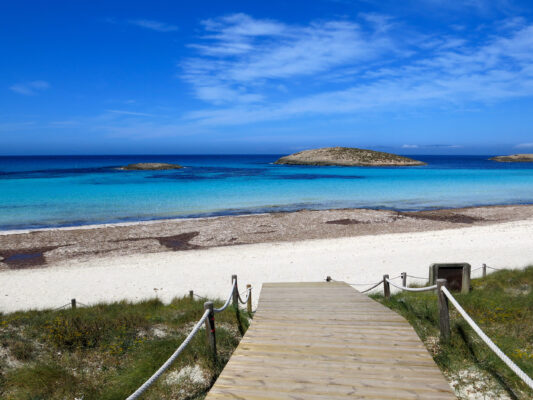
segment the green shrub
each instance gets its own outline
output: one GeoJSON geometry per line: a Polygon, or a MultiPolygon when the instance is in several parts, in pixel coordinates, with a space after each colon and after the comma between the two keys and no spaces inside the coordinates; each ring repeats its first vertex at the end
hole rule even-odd
{"type": "Polygon", "coordinates": [[[16,340],[10,347],[10,352],[17,360],[22,361],[27,361],[32,359],[34,355],[35,351],[34,345],[30,341],[26,340],[16,340]]]}

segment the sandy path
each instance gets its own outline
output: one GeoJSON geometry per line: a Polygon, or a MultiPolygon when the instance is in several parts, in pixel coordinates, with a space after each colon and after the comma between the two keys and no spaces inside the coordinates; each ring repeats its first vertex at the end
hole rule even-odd
{"type": "Polygon", "coordinates": [[[0,272],[0,310],[4,312],[30,308],[58,307],[73,298],[83,303],[126,299],[137,300],[155,296],[154,288],[158,288],[157,295],[166,302],[173,297],[187,294],[190,289],[209,298],[225,298],[230,287],[230,274],[238,274],[241,287],[248,283],[253,284],[256,301],[261,282],[289,281],[320,281],[330,274],[334,279],[352,282],[373,282],[379,280],[385,272],[392,276],[404,271],[414,275],[427,276],[429,264],[433,262],[468,262],[475,268],[486,262],[489,266],[517,268],[533,263],[533,219],[485,226],[424,232],[388,234],[293,242],[256,244],[175,252],[168,252],[97,258],[87,261],[66,261],[45,269],[12,270],[0,272]]]}

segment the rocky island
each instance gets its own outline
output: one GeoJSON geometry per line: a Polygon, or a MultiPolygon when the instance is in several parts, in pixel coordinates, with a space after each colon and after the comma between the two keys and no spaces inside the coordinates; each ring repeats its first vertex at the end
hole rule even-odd
{"type": "Polygon", "coordinates": [[[275,162],[275,164],[302,165],[331,166],[416,166],[425,165],[426,163],[406,157],[401,156],[389,153],[356,148],[342,147],[331,147],[308,150],[303,151],[282,157],[275,162]]]}
{"type": "Polygon", "coordinates": [[[515,155],[503,156],[498,156],[490,158],[489,160],[500,162],[533,162],[533,154],[513,154],[515,155]]]}
{"type": "Polygon", "coordinates": [[[138,170],[142,171],[159,170],[168,170],[179,169],[184,168],[178,164],[162,163],[136,163],[120,167],[117,169],[124,170],[138,170]]]}

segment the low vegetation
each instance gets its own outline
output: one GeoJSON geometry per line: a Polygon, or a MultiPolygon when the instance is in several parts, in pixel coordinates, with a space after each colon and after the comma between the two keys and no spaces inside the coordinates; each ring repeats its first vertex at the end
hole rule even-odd
{"type": "MultiPolygon", "coordinates": [[[[436,294],[431,292],[403,292],[393,295],[389,301],[378,295],[372,297],[404,316],[413,326],[440,367],[453,385],[459,398],[466,399],[533,399],[533,393],[482,341],[450,304],[450,316],[452,332],[450,343],[444,343],[439,340],[438,315],[436,294]]],[[[533,377],[533,266],[522,270],[504,270],[493,273],[482,279],[473,279],[472,284],[472,291],[468,294],[453,293],[456,299],[483,330],[526,374],[533,377]]]]}
{"type": "MultiPolygon", "coordinates": [[[[0,314],[0,399],[80,399],[123,400],[155,372],[180,344],[204,312],[203,301],[179,298],[166,305],[157,299],[136,303],[122,302],[75,309],[19,312],[10,314],[0,314]]],[[[250,315],[241,311],[239,317],[231,307],[216,316],[218,358],[215,363],[206,344],[205,331],[201,330],[174,364],[145,395],[144,399],[202,399],[226,363],[248,325],[250,315]]]]}
{"type": "Polygon", "coordinates": [[[344,147],[330,147],[303,151],[282,157],[275,162],[275,164],[330,166],[417,166],[424,165],[426,163],[406,157],[394,154],[364,149],[344,147]]]}

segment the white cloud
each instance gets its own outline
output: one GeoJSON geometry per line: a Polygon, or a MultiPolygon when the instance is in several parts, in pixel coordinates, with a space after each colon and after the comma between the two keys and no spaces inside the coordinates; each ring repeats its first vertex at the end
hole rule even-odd
{"type": "Polygon", "coordinates": [[[533,148],[533,143],[522,143],[515,146],[517,148],[533,148]]]}
{"type": "Polygon", "coordinates": [[[51,87],[48,82],[40,80],[34,81],[12,85],[9,89],[16,93],[26,95],[34,95],[51,87]]]}
{"type": "Polygon", "coordinates": [[[129,23],[143,28],[154,30],[160,32],[170,32],[178,30],[177,26],[158,21],[140,19],[142,20],[130,20],[129,23]]]}
{"type": "Polygon", "coordinates": [[[402,148],[407,149],[412,149],[419,148],[419,146],[415,144],[405,144],[401,146],[402,148]]]}
{"type": "Polygon", "coordinates": [[[375,17],[372,22],[324,21],[303,27],[283,24],[269,21],[267,27],[259,21],[241,15],[230,23],[226,20],[211,22],[207,43],[198,48],[200,56],[184,63],[185,79],[192,84],[197,97],[217,106],[189,113],[186,117],[204,124],[242,124],[308,115],[343,114],[373,110],[390,110],[414,107],[440,106],[458,108],[480,104],[488,104],[515,98],[533,96],[533,25],[518,25],[513,29],[486,37],[485,41],[469,41],[467,36],[436,38],[428,47],[429,38],[422,34],[397,32],[385,18],[382,23],[375,17]],[[239,24],[243,21],[249,26],[256,23],[263,27],[249,30],[255,34],[243,35],[239,24]],[[381,25],[390,24],[386,30],[377,29],[375,20],[381,25]],[[239,48],[238,54],[218,49],[239,48]],[[282,96],[278,88],[281,84],[288,89],[282,96]]]}
{"type": "Polygon", "coordinates": [[[390,24],[388,18],[371,15],[365,15],[361,22],[371,26],[373,30],[369,34],[357,23],[342,20],[318,22],[303,26],[290,25],[270,20],[259,20],[243,14],[236,14],[221,18],[202,22],[206,32],[200,43],[189,45],[198,51],[199,56],[185,61],[182,65],[184,71],[183,78],[192,84],[198,98],[217,104],[238,102],[243,103],[257,102],[265,98],[261,91],[279,87],[280,81],[290,79],[298,79],[329,72],[344,65],[359,65],[374,60],[379,56],[387,53],[389,57],[395,57],[400,49],[385,34],[390,24]]]}

